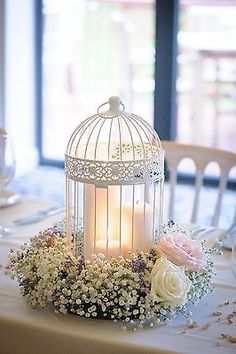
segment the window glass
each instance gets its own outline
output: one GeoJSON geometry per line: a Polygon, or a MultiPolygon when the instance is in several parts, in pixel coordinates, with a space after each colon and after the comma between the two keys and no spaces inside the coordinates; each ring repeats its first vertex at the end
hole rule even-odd
{"type": "MultiPolygon", "coordinates": [[[[236,152],[236,39],[236,2],[228,0],[217,1],[185,0],[180,0],[178,43],[178,57],[177,100],[178,107],[177,118],[177,141],[190,144],[204,145],[236,152]]],[[[216,169],[212,166],[208,174],[217,174],[216,169]]],[[[188,164],[182,167],[182,171],[188,172],[188,164]]]]}
{"type": "Polygon", "coordinates": [[[154,5],[154,0],[102,0],[98,1],[90,0],[43,0],[43,113],[42,152],[44,158],[62,160],[68,138],[76,126],[85,118],[94,113],[97,107],[113,95],[120,95],[125,102],[127,111],[131,111],[138,114],[153,124],[154,61],[155,16],[154,5]]]}

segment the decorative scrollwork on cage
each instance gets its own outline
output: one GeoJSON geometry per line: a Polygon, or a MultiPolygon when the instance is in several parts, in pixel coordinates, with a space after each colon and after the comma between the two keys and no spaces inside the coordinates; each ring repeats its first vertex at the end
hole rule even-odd
{"type": "Polygon", "coordinates": [[[103,185],[106,184],[111,185],[124,184],[137,184],[157,181],[163,178],[163,158],[162,153],[156,158],[150,158],[145,160],[129,161],[117,161],[113,162],[99,161],[85,160],[65,155],[65,172],[68,177],[78,182],[99,184],[103,185]]]}

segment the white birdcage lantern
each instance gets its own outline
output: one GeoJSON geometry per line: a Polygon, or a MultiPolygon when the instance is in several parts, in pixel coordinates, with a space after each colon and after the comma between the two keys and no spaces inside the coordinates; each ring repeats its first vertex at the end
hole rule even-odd
{"type": "Polygon", "coordinates": [[[109,256],[128,256],[130,251],[148,251],[158,241],[162,219],[163,190],[164,174],[164,154],[159,137],[153,128],[143,119],[136,115],[125,112],[125,108],[119,97],[114,96],[99,107],[96,114],[84,120],[74,131],[69,141],[65,156],[66,192],[67,236],[69,245],[76,255],[84,254],[85,258],[89,258],[94,253],[103,253],[109,256]],[[101,111],[102,107],[108,104],[108,111],[101,111]]]}

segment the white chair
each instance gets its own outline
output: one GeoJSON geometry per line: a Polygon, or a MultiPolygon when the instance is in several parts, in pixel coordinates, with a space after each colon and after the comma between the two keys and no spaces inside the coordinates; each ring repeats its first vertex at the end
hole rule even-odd
{"type": "Polygon", "coordinates": [[[195,190],[194,199],[191,216],[191,223],[196,223],[198,215],[200,190],[203,184],[204,171],[207,165],[211,162],[215,162],[219,165],[220,171],[220,175],[217,199],[211,221],[211,226],[218,226],[222,203],[223,195],[227,185],[227,182],[230,171],[236,164],[236,153],[233,153],[217,149],[199,146],[182,144],[171,141],[162,141],[166,161],[169,172],[170,192],[168,213],[168,217],[173,220],[174,216],[174,212],[175,192],[177,180],[177,172],[179,163],[185,158],[189,158],[195,163],[195,190]]]}

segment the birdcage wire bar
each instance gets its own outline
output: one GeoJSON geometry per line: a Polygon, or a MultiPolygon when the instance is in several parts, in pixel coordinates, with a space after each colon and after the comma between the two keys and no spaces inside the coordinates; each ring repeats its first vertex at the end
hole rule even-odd
{"type": "Polygon", "coordinates": [[[164,156],[159,137],[153,128],[139,116],[125,112],[124,107],[119,98],[115,97],[109,99],[109,111],[102,112],[98,111],[103,105],[99,107],[97,114],[93,115],[86,119],[74,130],[68,143],[65,157],[67,220],[67,227],[68,245],[77,256],[83,253],[87,259],[94,253],[100,252],[113,256],[128,256],[130,251],[139,250],[147,251],[157,242],[162,222],[162,209],[164,170],[164,156]]]}

